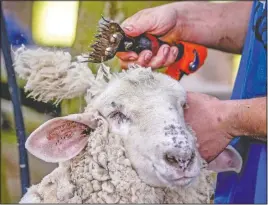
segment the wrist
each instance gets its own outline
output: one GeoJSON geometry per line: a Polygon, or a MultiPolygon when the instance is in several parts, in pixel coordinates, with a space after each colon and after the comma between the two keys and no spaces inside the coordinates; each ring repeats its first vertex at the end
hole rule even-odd
{"type": "Polygon", "coordinates": [[[249,137],[252,136],[259,137],[263,137],[267,135],[266,129],[267,131],[266,124],[267,126],[266,117],[266,97],[262,97],[264,98],[259,98],[239,100],[229,100],[223,101],[223,110],[224,114],[223,121],[223,129],[229,134],[233,137],[238,136],[245,136],[249,137]]]}
{"type": "Polygon", "coordinates": [[[180,33],[179,40],[186,41],[190,42],[204,45],[208,47],[212,47],[215,43],[215,38],[219,37],[219,33],[216,28],[220,28],[216,25],[219,25],[219,14],[222,7],[218,3],[196,2],[177,2],[173,4],[176,9],[177,15],[177,23],[176,27],[181,30],[178,32],[180,33]]]}
{"type": "Polygon", "coordinates": [[[180,29],[179,33],[181,33],[178,40],[188,41],[194,43],[203,45],[209,48],[217,49],[223,51],[233,53],[241,53],[248,26],[248,22],[250,14],[250,10],[253,2],[236,2],[220,3],[198,2],[178,2],[173,4],[176,8],[177,14],[177,28],[180,29]]]}
{"type": "Polygon", "coordinates": [[[225,101],[221,101],[222,105],[222,122],[221,126],[224,131],[225,132],[229,134],[232,138],[239,135],[240,134],[238,129],[235,123],[234,122],[234,118],[236,117],[234,111],[236,109],[236,105],[235,101],[227,100],[223,100],[225,101]]]}

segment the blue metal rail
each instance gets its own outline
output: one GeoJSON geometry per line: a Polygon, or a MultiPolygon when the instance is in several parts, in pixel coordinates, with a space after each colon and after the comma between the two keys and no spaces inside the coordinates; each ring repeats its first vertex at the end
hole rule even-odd
{"type": "Polygon", "coordinates": [[[1,9],[1,48],[4,56],[5,64],[7,72],[9,89],[13,106],[15,123],[16,127],[16,131],[18,144],[19,154],[20,177],[21,183],[21,188],[22,194],[23,196],[26,192],[30,182],[27,152],[25,148],[25,142],[26,138],[24,124],[23,115],[22,115],[19,89],[17,85],[15,73],[13,66],[11,54],[10,43],[8,37],[4,16],[2,8],[1,9]]]}

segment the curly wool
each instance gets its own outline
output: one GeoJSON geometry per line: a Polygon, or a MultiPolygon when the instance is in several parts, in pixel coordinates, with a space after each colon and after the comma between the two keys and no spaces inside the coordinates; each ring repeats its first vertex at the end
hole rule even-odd
{"type": "Polygon", "coordinates": [[[141,181],[126,155],[123,142],[120,136],[105,131],[103,124],[99,124],[101,125],[91,132],[88,140],[88,144],[81,153],[71,160],[63,163],[59,163],[59,167],[55,169],[52,173],[44,177],[40,183],[31,187],[21,200],[20,203],[210,203],[210,198],[214,192],[214,185],[213,172],[205,169],[202,170],[199,177],[190,186],[175,189],[171,188],[158,188],[150,186],[141,181]]]}

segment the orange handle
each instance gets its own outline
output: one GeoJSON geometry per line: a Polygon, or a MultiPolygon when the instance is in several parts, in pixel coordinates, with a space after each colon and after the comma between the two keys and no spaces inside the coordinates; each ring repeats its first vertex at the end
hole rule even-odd
{"type": "MultiPolygon", "coordinates": [[[[207,48],[203,46],[196,44],[180,41],[175,45],[178,49],[178,54],[176,59],[174,63],[166,69],[165,73],[175,79],[179,81],[184,74],[188,75],[194,72],[203,65],[205,60],[207,56],[207,48]]],[[[144,50],[151,50],[154,56],[156,55],[161,45],[168,44],[155,36],[150,34],[145,33],[139,36],[129,39],[129,40],[133,46],[129,49],[137,53],[139,53],[144,50]]]]}
{"type": "Polygon", "coordinates": [[[180,80],[181,78],[184,74],[188,75],[195,72],[196,71],[203,65],[207,56],[207,48],[203,46],[186,42],[180,42],[178,43],[183,45],[183,54],[181,58],[173,64],[168,67],[167,68],[165,72],[168,75],[177,80],[180,80]]]}

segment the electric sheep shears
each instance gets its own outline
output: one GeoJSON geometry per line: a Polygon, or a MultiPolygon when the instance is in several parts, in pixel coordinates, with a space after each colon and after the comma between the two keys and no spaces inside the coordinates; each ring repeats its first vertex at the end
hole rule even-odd
{"type": "MultiPolygon", "coordinates": [[[[95,35],[96,39],[94,44],[91,45],[92,51],[86,56],[82,56],[88,59],[82,62],[100,63],[111,59],[115,56],[117,52],[124,52],[133,51],[139,54],[142,50],[151,50],[154,56],[156,54],[160,46],[166,43],[157,38],[156,36],[148,34],[143,34],[139,36],[135,37],[127,36],[119,24],[113,21],[105,19],[103,16],[99,22],[98,34],[95,35]]],[[[181,41],[176,44],[178,51],[178,55],[175,62],[170,66],[166,68],[165,73],[175,79],[179,81],[184,74],[188,75],[194,72],[203,65],[205,60],[207,56],[207,48],[200,45],[190,43],[181,41]]]]}

